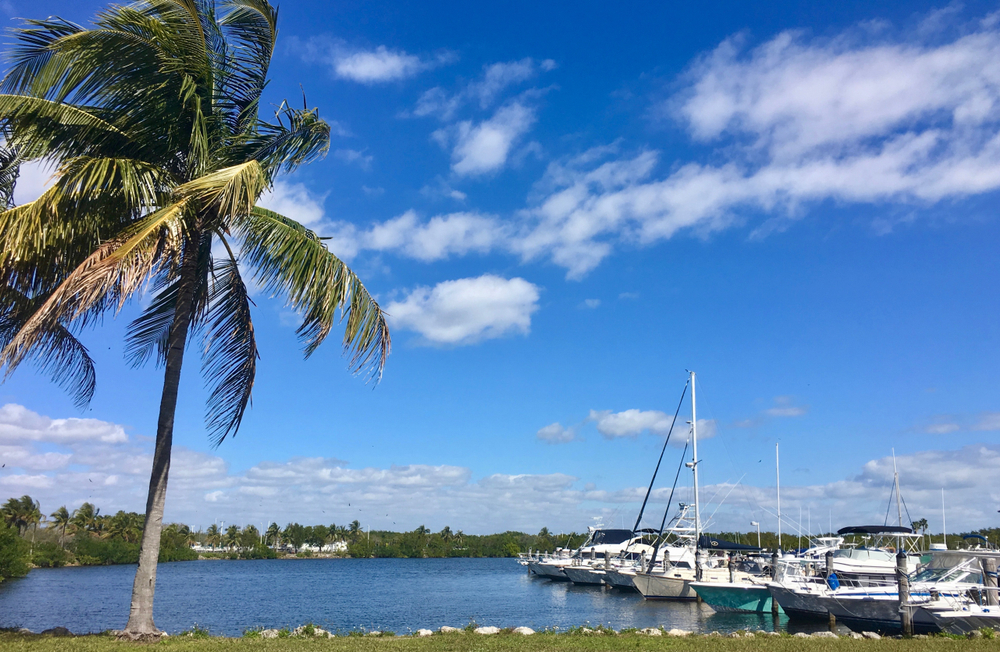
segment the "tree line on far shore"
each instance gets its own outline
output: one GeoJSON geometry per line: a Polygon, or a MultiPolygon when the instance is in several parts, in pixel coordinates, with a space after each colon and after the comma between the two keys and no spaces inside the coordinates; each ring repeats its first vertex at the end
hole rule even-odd
{"type": "MultiPolygon", "coordinates": [[[[558,548],[575,549],[585,542],[587,533],[556,534],[544,527],[536,535],[513,531],[486,535],[471,535],[445,527],[436,533],[421,525],[413,531],[366,530],[358,520],[345,525],[305,525],[290,523],[283,527],[273,522],[262,533],[255,525],[221,527],[215,523],[201,532],[179,522],[165,525],[161,533],[160,562],[205,558],[244,559],[271,559],[281,556],[311,557],[316,555],[366,558],[513,557],[528,551],[553,552],[558,548]]],[[[71,511],[63,505],[46,516],[38,503],[28,495],[9,499],[0,507],[0,579],[25,575],[31,567],[57,567],[69,564],[86,565],[137,564],[143,527],[143,514],[121,511],[109,516],[89,502],[71,511]]],[[[720,532],[715,537],[757,546],[757,531],[745,532],[720,532]]],[[[786,551],[809,545],[809,535],[782,534],[782,546],[786,551]]],[[[776,532],[760,532],[760,546],[771,551],[779,548],[776,532]]],[[[1000,527],[974,532],[995,545],[1000,544],[1000,527]]],[[[950,534],[947,541],[951,549],[962,547],[964,534],[950,534]]],[[[926,533],[926,521],[914,521],[913,530],[926,533]]],[[[929,536],[924,543],[939,542],[939,536],[929,536]]]]}

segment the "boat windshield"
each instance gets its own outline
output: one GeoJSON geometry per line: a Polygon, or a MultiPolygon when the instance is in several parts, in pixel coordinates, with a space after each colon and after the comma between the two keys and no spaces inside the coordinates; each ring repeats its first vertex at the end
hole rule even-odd
{"type": "Polygon", "coordinates": [[[913,577],[912,582],[938,582],[973,583],[977,584],[982,583],[982,578],[981,574],[964,568],[927,568],[913,577]]]}
{"type": "Polygon", "coordinates": [[[599,530],[594,532],[591,541],[586,545],[619,544],[625,542],[632,538],[633,534],[631,530],[615,529],[599,530]]]}

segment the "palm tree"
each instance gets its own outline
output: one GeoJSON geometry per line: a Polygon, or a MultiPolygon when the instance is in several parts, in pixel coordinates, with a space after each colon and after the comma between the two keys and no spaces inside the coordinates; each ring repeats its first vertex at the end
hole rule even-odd
{"type": "Polygon", "coordinates": [[[208,527],[206,531],[205,542],[212,547],[213,550],[220,544],[222,539],[219,526],[213,523],[212,525],[208,527]]]}
{"type": "Polygon", "coordinates": [[[352,543],[356,543],[361,533],[361,526],[359,520],[353,520],[349,525],[349,530],[348,531],[350,539],[352,543]]]}
{"type": "Polygon", "coordinates": [[[238,547],[240,540],[240,529],[237,525],[232,525],[225,530],[224,543],[227,549],[231,550],[238,547]]]}
{"type": "Polygon", "coordinates": [[[60,546],[65,547],[65,542],[66,530],[70,523],[71,518],[70,514],[65,506],[62,506],[50,515],[52,526],[60,529],[60,535],[59,540],[60,546]]]}
{"type": "Polygon", "coordinates": [[[100,529],[100,509],[88,502],[84,502],[80,507],[74,510],[70,523],[76,530],[81,531],[95,533],[100,529]]]}
{"type": "Polygon", "coordinates": [[[265,536],[265,542],[277,549],[280,545],[281,535],[281,529],[276,522],[272,522],[267,529],[265,536]]]}
{"type": "Polygon", "coordinates": [[[141,515],[134,512],[125,512],[121,510],[108,519],[106,528],[103,534],[108,538],[117,538],[129,543],[135,543],[141,540],[143,523],[143,519],[141,515]]]}
{"type": "Polygon", "coordinates": [[[124,637],[136,639],[159,636],[153,620],[154,589],[180,375],[189,334],[202,334],[203,371],[211,388],[205,418],[214,445],[237,432],[250,398],[258,354],[243,271],[252,270],[256,283],[285,298],[303,320],[298,331],[308,358],[335,327],[339,310],[351,369],[379,379],[391,345],[385,315],[354,273],[327,249],[318,236],[291,219],[255,205],[277,176],[328,152],[330,128],[316,110],[280,104],[271,123],[258,118],[258,107],[275,42],[277,11],[264,0],[172,0],[143,0],[103,10],[90,30],[58,18],[25,21],[8,53],[12,63],[0,86],[0,119],[12,157],[0,156],[0,186],[20,161],[45,160],[57,166],[53,185],[36,201],[0,212],[0,363],[8,373],[30,359],[85,406],[96,387],[93,361],[71,329],[95,323],[108,311],[118,311],[145,286],[156,292],[145,311],[129,327],[126,350],[133,364],[154,360],[165,368],[140,555],[124,637]]]}

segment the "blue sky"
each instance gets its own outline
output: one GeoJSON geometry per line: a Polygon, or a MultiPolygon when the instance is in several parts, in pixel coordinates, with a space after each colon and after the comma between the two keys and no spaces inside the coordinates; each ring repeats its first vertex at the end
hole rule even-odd
{"type": "MultiPolygon", "coordinates": [[[[294,338],[294,316],[278,301],[259,294],[255,316],[262,352],[253,404],[236,439],[213,451],[206,436],[196,347],[189,351],[176,431],[168,517],[192,522],[361,521],[380,528],[451,527],[472,532],[583,528],[597,515],[612,523],[633,518],[685,379],[685,368],[699,372],[699,419],[705,419],[701,477],[718,504],[714,526],[748,528],[751,519],[773,528],[774,442],[781,442],[785,513],[836,525],[883,519],[894,448],[910,513],[940,529],[940,489],[948,496],[950,529],[996,525],[1000,463],[996,243],[1000,230],[1000,7],[995,3],[828,3],[701,3],[697,6],[503,3],[298,3],[283,4],[268,102],[308,100],[335,127],[330,156],[280,181],[262,202],[321,231],[392,314],[394,348],[383,381],[376,389],[349,375],[335,340],[305,362],[294,338]]],[[[142,509],[161,378],[156,368],[129,369],[122,360],[122,333],[135,307],[84,336],[98,361],[98,395],[84,414],[44,378],[20,369],[0,389],[0,451],[10,463],[0,474],[0,493],[37,495],[46,509],[91,499],[108,509],[142,509]]],[[[86,23],[100,3],[3,4],[7,16],[59,16],[86,23]]],[[[37,196],[49,173],[28,168],[18,198],[37,196]]]]}

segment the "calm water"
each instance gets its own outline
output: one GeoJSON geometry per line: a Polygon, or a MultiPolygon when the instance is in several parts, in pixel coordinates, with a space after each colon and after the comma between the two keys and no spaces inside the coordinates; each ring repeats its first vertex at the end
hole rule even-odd
{"type": "MultiPolygon", "coordinates": [[[[356,629],[390,630],[402,635],[423,628],[435,629],[443,625],[461,627],[473,620],[480,625],[543,628],[604,624],[615,628],[660,626],[690,630],[727,632],[745,628],[774,629],[772,616],[714,613],[709,607],[695,604],[645,601],[638,595],[533,578],[512,559],[309,559],[291,560],[173,562],[159,565],[154,619],[160,628],[175,634],[197,624],[216,634],[235,636],[252,627],[294,627],[310,621],[333,632],[356,629]]],[[[124,628],[127,617],[134,565],[32,570],[27,577],[0,583],[0,627],[27,627],[35,632],[62,625],[77,633],[124,628]]]]}

